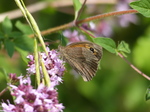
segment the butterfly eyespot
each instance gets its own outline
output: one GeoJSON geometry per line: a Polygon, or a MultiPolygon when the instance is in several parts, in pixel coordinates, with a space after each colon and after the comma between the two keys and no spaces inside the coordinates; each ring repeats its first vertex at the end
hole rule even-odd
{"type": "Polygon", "coordinates": [[[91,47],[90,46],[90,50],[94,53],[94,49],[91,47]]]}

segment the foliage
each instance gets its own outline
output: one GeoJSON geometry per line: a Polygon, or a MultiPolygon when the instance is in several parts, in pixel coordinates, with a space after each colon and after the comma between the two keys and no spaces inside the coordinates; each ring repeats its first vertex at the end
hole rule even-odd
{"type": "Polygon", "coordinates": [[[22,49],[24,51],[33,52],[33,48],[30,46],[33,45],[33,39],[27,37],[28,32],[32,33],[31,32],[31,31],[28,25],[28,27],[27,27],[20,22],[19,21],[16,23],[16,27],[23,32],[17,31],[12,31],[13,27],[12,23],[8,18],[7,16],[1,24],[2,28],[0,31],[1,36],[0,40],[1,46],[2,49],[3,45],[4,45],[5,50],[6,49],[9,56],[12,57],[16,48],[22,49]],[[23,30],[24,29],[26,30],[23,30]]]}
{"type": "Polygon", "coordinates": [[[141,0],[137,1],[130,3],[130,6],[138,11],[143,15],[146,17],[150,17],[150,9],[149,0],[141,0]]]}

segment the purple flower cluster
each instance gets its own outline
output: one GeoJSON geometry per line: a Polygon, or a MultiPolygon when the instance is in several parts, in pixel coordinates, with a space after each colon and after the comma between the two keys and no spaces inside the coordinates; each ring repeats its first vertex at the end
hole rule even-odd
{"type": "Polygon", "coordinates": [[[68,44],[75,42],[84,41],[86,40],[85,36],[82,35],[77,32],[79,31],[74,30],[73,32],[70,30],[65,30],[63,33],[63,34],[67,39],[68,37],[69,43],[68,44]]]}
{"type": "MultiPolygon", "coordinates": [[[[3,111],[6,112],[62,112],[64,108],[64,106],[60,103],[59,102],[57,97],[58,95],[57,90],[55,86],[59,84],[59,82],[62,82],[62,76],[65,69],[63,63],[63,61],[58,58],[58,53],[54,50],[50,51],[47,47],[48,54],[48,58],[47,55],[45,53],[41,53],[42,58],[49,75],[51,83],[50,82],[50,87],[48,87],[42,84],[39,85],[37,89],[34,89],[32,85],[31,86],[31,81],[29,75],[25,76],[27,77],[25,78],[22,77],[24,76],[16,77],[16,74],[10,74],[10,76],[11,80],[16,79],[20,82],[18,86],[17,86],[10,84],[9,85],[11,89],[11,95],[15,98],[14,103],[16,104],[10,104],[9,100],[8,103],[2,103],[3,111]]],[[[34,74],[36,75],[35,67],[35,63],[34,56],[30,55],[28,56],[27,56],[30,60],[29,65],[28,63],[29,68],[27,70],[28,74],[34,74]]],[[[42,68],[40,68],[41,70],[41,74],[42,72],[42,68]]]]}
{"type": "Polygon", "coordinates": [[[33,89],[30,78],[28,77],[24,79],[23,76],[18,77],[19,80],[20,78],[20,82],[19,86],[11,85],[10,84],[11,90],[11,95],[15,97],[16,99],[14,101],[15,105],[9,103],[9,101],[8,100],[8,104],[4,103],[2,103],[3,111],[6,112],[61,112],[63,108],[64,109],[63,105],[58,103],[57,96],[57,91],[52,86],[48,87],[47,87],[42,84],[39,85],[37,89],[33,89]]]}
{"type": "MultiPolygon", "coordinates": [[[[119,19],[119,23],[122,27],[126,27],[129,26],[130,23],[132,23],[136,24],[138,20],[137,16],[132,14],[125,14],[127,15],[122,15],[118,17],[119,19]]],[[[119,11],[128,10],[129,8],[129,3],[133,1],[136,1],[134,0],[119,0],[117,6],[116,5],[116,10],[119,11]]]]}
{"type": "MultiPolygon", "coordinates": [[[[46,54],[47,53],[41,53],[42,58],[45,66],[50,77],[51,85],[55,86],[59,84],[59,82],[62,82],[62,76],[64,72],[65,68],[64,69],[63,61],[58,58],[59,57],[59,53],[58,55],[57,51],[53,50],[50,51],[48,47],[47,49],[48,53],[48,58],[46,54]]],[[[30,62],[28,64],[27,73],[30,74],[36,74],[35,62],[34,57],[33,55],[29,55],[26,57],[30,59],[30,62]]],[[[42,71],[42,67],[40,65],[41,74],[43,73],[42,71]]]]}

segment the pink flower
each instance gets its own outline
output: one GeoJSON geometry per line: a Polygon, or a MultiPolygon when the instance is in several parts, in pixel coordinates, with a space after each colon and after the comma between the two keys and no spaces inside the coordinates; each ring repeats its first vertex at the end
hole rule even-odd
{"type": "MultiPolygon", "coordinates": [[[[50,51],[48,47],[47,49],[48,53],[48,57],[45,53],[41,53],[42,58],[49,75],[49,79],[51,83],[50,82],[50,87],[48,87],[42,84],[40,84],[36,90],[31,84],[31,80],[29,76],[30,75],[26,75],[26,78],[22,77],[24,76],[16,77],[16,74],[10,74],[10,79],[16,79],[19,81],[19,85],[18,86],[10,84],[9,83],[11,94],[15,99],[14,102],[16,104],[10,104],[10,102],[8,100],[7,103],[2,102],[2,107],[4,112],[49,112],[47,111],[54,112],[62,112],[64,108],[64,107],[58,100],[58,95],[56,85],[63,81],[62,80],[63,73],[65,69],[63,63],[63,61],[58,58],[58,53],[54,50],[50,51]]],[[[29,67],[27,70],[28,74],[34,74],[36,75],[35,68],[35,62],[34,57],[35,56],[29,55],[26,57],[30,59],[30,63],[29,61],[28,66],[29,67]]]]}
{"type": "Polygon", "coordinates": [[[29,77],[25,78],[24,79],[21,75],[20,79],[20,83],[18,87],[13,85],[10,85],[11,89],[11,93],[15,98],[15,103],[14,105],[9,103],[9,101],[8,100],[8,104],[4,103],[2,103],[3,111],[6,112],[39,112],[49,112],[47,111],[51,110],[51,112],[62,112],[62,109],[64,109],[64,106],[60,103],[59,102],[57,97],[58,95],[57,91],[54,87],[54,86],[47,87],[42,84],[39,85],[37,89],[34,89],[31,84],[31,81],[29,77]]]}
{"type": "MultiPolygon", "coordinates": [[[[136,24],[138,20],[139,19],[135,16],[137,15],[130,14],[127,14],[119,16],[119,22],[122,27],[126,27],[129,26],[130,23],[132,23],[136,24]]],[[[118,3],[116,8],[118,12],[119,11],[128,10],[129,9],[129,5],[128,5],[131,1],[135,1],[133,0],[120,0],[119,3],[118,3]]]]}
{"type": "Polygon", "coordinates": [[[85,41],[86,40],[84,36],[80,34],[78,34],[78,31],[74,30],[73,32],[69,30],[65,30],[63,33],[63,34],[67,39],[68,37],[69,43],[70,43],[82,41],[85,41]]]}
{"type": "Polygon", "coordinates": [[[109,22],[104,20],[100,20],[102,21],[96,24],[92,22],[90,22],[88,26],[88,24],[83,24],[82,26],[83,28],[92,32],[93,32],[93,34],[97,37],[104,37],[102,36],[107,37],[108,37],[112,35],[112,29],[110,24],[109,26],[109,22]]]}
{"type": "MultiPolygon", "coordinates": [[[[45,66],[48,72],[50,79],[51,82],[54,86],[59,84],[59,82],[62,82],[62,76],[65,69],[63,63],[64,62],[57,57],[59,57],[59,53],[58,55],[57,51],[53,50],[50,51],[48,47],[47,49],[48,53],[48,58],[47,55],[45,53],[41,53],[42,58],[45,66]]],[[[35,74],[35,68],[34,57],[31,55],[30,55],[26,57],[30,59],[30,60],[28,64],[27,73],[30,74],[35,74]]],[[[40,67],[41,69],[41,66],[40,67]]],[[[42,74],[42,71],[41,72],[42,74]]]]}

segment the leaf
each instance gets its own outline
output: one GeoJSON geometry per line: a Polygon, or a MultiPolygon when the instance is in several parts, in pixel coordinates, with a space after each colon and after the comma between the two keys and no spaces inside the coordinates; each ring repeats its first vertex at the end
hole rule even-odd
{"type": "Polygon", "coordinates": [[[75,21],[77,19],[80,9],[81,9],[82,5],[79,0],[73,0],[74,7],[75,11],[75,21]]]}
{"type": "Polygon", "coordinates": [[[15,25],[19,30],[25,34],[32,34],[33,32],[29,25],[24,24],[19,21],[17,21],[15,25]]]}
{"type": "Polygon", "coordinates": [[[150,1],[148,0],[141,0],[139,1],[132,2],[131,1],[130,6],[133,8],[146,17],[150,17],[150,1]]]}
{"type": "Polygon", "coordinates": [[[100,37],[98,38],[93,38],[94,43],[95,43],[101,46],[108,51],[112,53],[116,53],[116,46],[115,42],[110,38],[100,37]]]}
{"type": "Polygon", "coordinates": [[[4,43],[4,45],[6,49],[9,56],[12,57],[12,56],[14,52],[14,43],[13,42],[9,40],[5,40],[4,43]]]}
{"type": "Polygon", "coordinates": [[[150,85],[147,89],[145,99],[146,97],[146,101],[150,99],[150,85]]]}
{"type": "Polygon", "coordinates": [[[13,33],[12,31],[9,35],[9,37],[15,38],[20,37],[23,35],[21,32],[15,31],[13,33]]]}
{"type": "Polygon", "coordinates": [[[10,20],[10,18],[9,20],[7,16],[2,23],[2,28],[4,32],[4,33],[9,34],[12,30],[12,24],[10,20]]]}
{"type": "Polygon", "coordinates": [[[121,41],[117,48],[117,51],[120,52],[125,56],[127,56],[123,53],[130,53],[129,45],[124,41],[121,41]]]}
{"type": "Polygon", "coordinates": [[[14,40],[15,46],[21,49],[26,51],[33,52],[33,47],[34,43],[33,45],[33,39],[28,37],[29,36],[24,35],[15,39],[14,40]]]}

